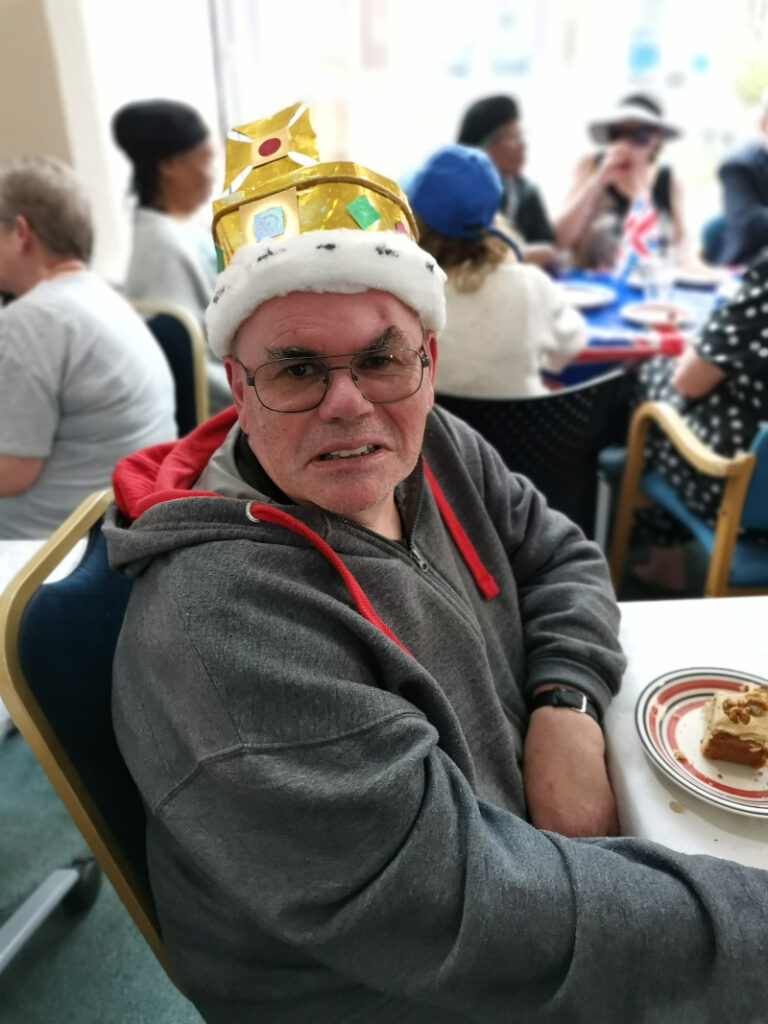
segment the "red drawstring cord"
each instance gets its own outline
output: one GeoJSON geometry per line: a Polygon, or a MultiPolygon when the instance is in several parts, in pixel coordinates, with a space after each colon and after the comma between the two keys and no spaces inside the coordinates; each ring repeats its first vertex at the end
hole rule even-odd
{"type": "MultiPolygon", "coordinates": [[[[308,541],[320,552],[339,573],[359,613],[409,655],[409,651],[376,613],[361,586],[334,550],[317,533],[289,514],[270,505],[258,504],[254,502],[248,507],[247,514],[254,521],[264,521],[285,527],[308,541]]],[[[423,467],[426,479],[447,529],[474,578],[483,598],[490,599],[499,594],[499,588],[494,578],[483,565],[472,543],[457,519],[430,469],[424,460],[423,467]]]]}
{"type": "Polygon", "coordinates": [[[354,602],[355,606],[362,616],[397,644],[407,655],[411,653],[399,640],[375,612],[363,590],[353,575],[336,553],[320,536],[304,524],[290,515],[272,506],[253,503],[248,507],[248,514],[250,519],[267,521],[287,528],[310,542],[330,563],[339,573],[354,602]]]}
{"type": "Polygon", "coordinates": [[[423,460],[423,470],[444,523],[451,537],[463,558],[474,578],[477,586],[484,598],[491,599],[499,593],[499,588],[493,576],[485,567],[480,559],[474,546],[456,517],[427,463],[423,460]]]}

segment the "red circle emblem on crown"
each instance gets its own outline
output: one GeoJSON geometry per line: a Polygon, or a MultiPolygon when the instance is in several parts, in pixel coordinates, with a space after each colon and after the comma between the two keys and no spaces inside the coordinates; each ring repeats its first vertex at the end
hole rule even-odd
{"type": "Polygon", "coordinates": [[[269,156],[275,153],[282,146],[282,139],[275,137],[264,140],[258,147],[258,152],[260,156],[269,156]]]}

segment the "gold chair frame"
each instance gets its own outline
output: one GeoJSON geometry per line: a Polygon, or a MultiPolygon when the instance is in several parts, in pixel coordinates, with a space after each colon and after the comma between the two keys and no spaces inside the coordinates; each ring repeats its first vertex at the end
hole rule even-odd
{"type": "Polygon", "coordinates": [[[641,488],[647,433],[651,424],[655,423],[669,439],[679,454],[698,471],[707,476],[724,480],[725,484],[715,526],[713,543],[704,590],[704,597],[733,596],[768,593],[768,588],[735,588],[727,585],[744,502],[756,461],[754,453],[740,452],[731,458],[720,457],[700,441],[673,406],[666,402],[652,401],[643,403],[634,413],[629,427],[626,458],[616,512],[609,560],[614,588],[618,591],[623,576],[635,510],[650,505],[641,488]]]}
{"type": "Polygon", "coordinates": [[[132,300],[131,305],[145,321],[158,314],[166,314],[174,317],[182,323],[190,338],[191,343],[195,393],[194,398],[195,412],[198,425],[209,418],[209,401],[207,377],[207,345],[202,331],[198,323],[188,311],[178,305],[150,300],[132,300]]]}
{"type": "Polygon", "coordinates": [[[112,490],[106,489],[91,495],[78,507],[21,569],[0,596],[0,694],[15,724],[28,744],[91,850],[95,858],[158,960],[173,981],[160,935],[152,898],[120,847],[42,711],[27,683],[19,660],[18,632],[24,610],[29,600],[49,575],[76,544],[104,514],[112,499],[112,490]]]}

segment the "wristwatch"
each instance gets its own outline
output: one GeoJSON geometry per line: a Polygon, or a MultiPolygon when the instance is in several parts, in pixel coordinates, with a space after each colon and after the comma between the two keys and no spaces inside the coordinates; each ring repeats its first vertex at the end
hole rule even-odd
{"type": "Polygon", "coordinates": [[[544,706],[565,707],[588,715],[601,725],[600,713],[596,705],[583,693],[571,689],[559,688],[552,688],[539,693],[531,699],[530,710],[532,711],[544,706]]]}

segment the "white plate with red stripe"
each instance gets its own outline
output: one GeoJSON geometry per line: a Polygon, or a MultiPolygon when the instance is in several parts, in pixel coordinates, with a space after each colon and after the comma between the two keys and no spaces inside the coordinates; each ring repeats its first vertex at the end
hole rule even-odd
{"type": "Polygon", "coordinates": [[[724,691],[738,693],[743,684],[768,687],[768,680],[745,673],[726,669],[704,667],[676,670],[652,681],[639,696],[635,711],[635,722],[644,750],[651,760],[662,772],[688,792],[713,805],[742,814],[768,819],[768,767],[756,768],[724,761],[705,758],[699,751],[704,725],[703,707],[714,693],[724,691]]]}

